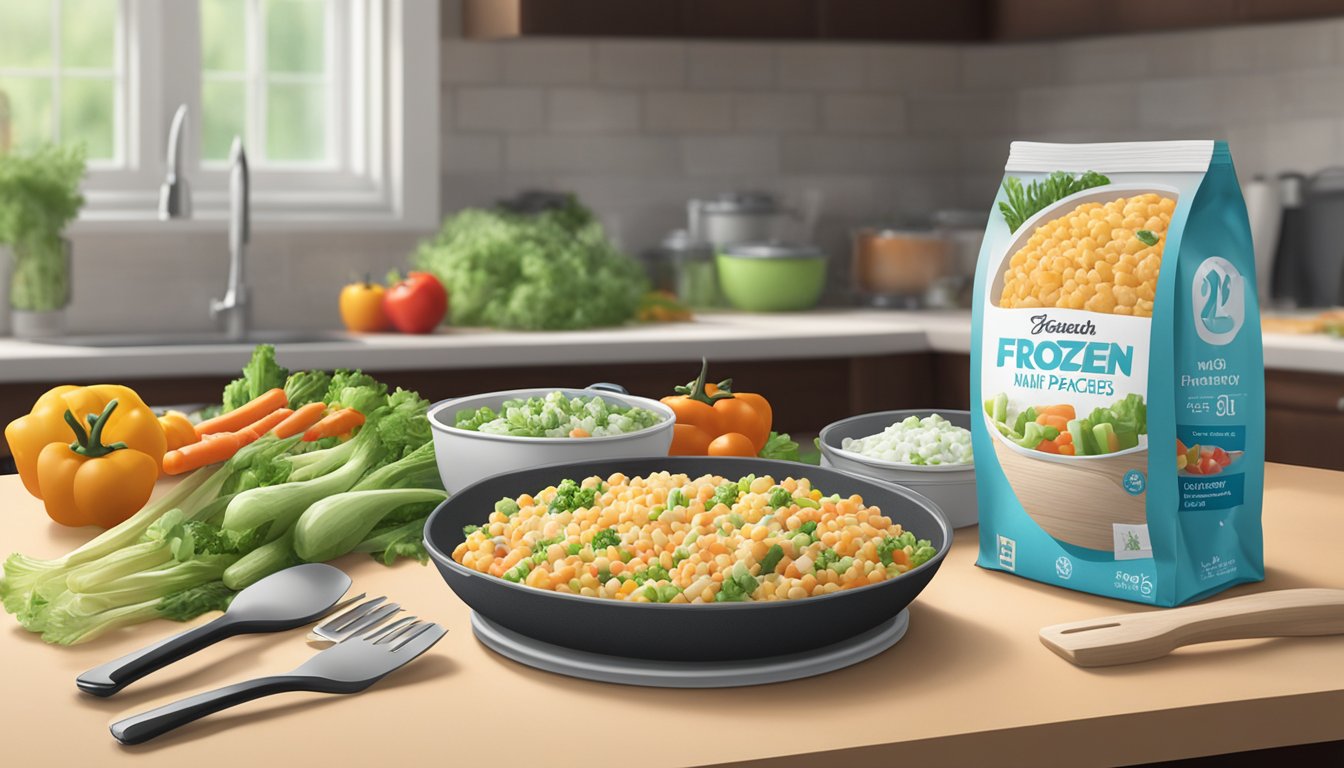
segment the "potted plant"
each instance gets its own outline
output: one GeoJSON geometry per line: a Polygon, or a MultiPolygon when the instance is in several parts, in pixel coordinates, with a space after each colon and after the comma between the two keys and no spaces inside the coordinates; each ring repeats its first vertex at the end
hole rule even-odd
{"type": "Polygon", "coordinates": [[[66,225],[77,216],[84,202],[79,186],[85,171],[84,150],[78,147],[47,146],[0,155],[0,246],[7,246],[12,259],[9,294],[14,336],[26,337],[56,335],[64,330],[64,310],[70,300],[70,243],[63,235],[66,225]]]}

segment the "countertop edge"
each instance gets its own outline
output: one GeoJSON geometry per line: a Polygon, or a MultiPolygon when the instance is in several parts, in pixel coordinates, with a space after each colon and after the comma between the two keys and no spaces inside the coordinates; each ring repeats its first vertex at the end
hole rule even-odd
{"type": "MultiPolygon", "coordinates": [[[[969,311],[891,311],[847,309],[771,315],[736,313],[703,313],[694,322],[560,332],[515,332],[454,328],[423,336],[389,334],[353,335],[328,341],[282,345],[285,365],[293,369],[356,366],[376,371],[441,369],[500,368],[606,362],[618,356],[623,362],[642,363],[707,356],[738,360],[757,360],[804,357],[832,358],[926,352],[967,354],[972,343],[969,311]]],[[[0,383],[46,382],[101,377],[167,378],[236,374],[250,355],[251,344],[189,345],[96,348],[58,345],[0,338],[0,383]]],[[[1265,364],[1268,369],[1344,375],[1344,341],[1321,336],[1270,334],[1264,336],[1265,364]]]]}
{"type": "Polygon", "coordinates": [[[950,765],[1039,766],[1042,745],[1047,745],[1054,756],[1068,755],[1069,765],[1085,766],[1133,765],[1324,742],[1344,740],[1344,720],[1323,715],[1344,708],[1344,691],[1321,691],[1316,693],[1221,702],[1078,720],[1034,724],[1015,728],[971,732],[808,753],[774,756],[736,762],[702,764],[702,768],[813,768],[817,765],[871,765],[910,763],[931,766],[950,765]],[[1168,734],[1179,729],[1180,739],[1117,738],[1117,734],[1168,734]],[[1089,762],[1085,755],[1099,744],[1106,744],[1106,753],[1089,762]]]}

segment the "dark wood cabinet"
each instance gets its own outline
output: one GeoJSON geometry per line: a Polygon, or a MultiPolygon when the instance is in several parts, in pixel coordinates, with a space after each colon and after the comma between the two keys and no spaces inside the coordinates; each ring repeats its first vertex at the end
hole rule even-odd
{"type": "Polygon", "coordinates": [[[1293,20],[1344,15],[1344,0],[1202,0],[1198,2],[1172,2],[1168,0],[1130,0],[1122,4],[1104,0],[941,0],[936,3],[896,2],[892,0],[464,0],[462,26],[467,37],[477,39],[560,36],[714,38],[796,40],[871,40],[921,42],[1008,41],[1057,39],[1293,20]]]}

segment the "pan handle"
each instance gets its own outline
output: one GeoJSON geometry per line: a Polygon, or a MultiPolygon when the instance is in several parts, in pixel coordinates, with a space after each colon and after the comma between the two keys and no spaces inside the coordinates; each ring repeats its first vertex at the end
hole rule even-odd
{"type": "Polygon", "coordinates": [[[596,382],[587,386],[585,389],[612,392],[618,394],[628,395],[629,393],[627,389],[618,384],[607,382],[596,382]]]}

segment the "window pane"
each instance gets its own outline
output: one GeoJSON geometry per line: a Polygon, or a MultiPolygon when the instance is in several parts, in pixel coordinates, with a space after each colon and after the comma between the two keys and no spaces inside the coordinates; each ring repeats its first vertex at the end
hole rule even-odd
{"type": "Polygon", "coordinates": [[[202,61],[202,69],[210,71],[222,71],[241,72],[245,70],[246,41],[245,10],[243,0],[201,0],[200,6],[202,61]]]}
{"type": "Polygon", "coordinates": [[[110,69],[114,67],[117,5],[116,0],[63,0],[61,11],[62,32],[61,55],[63,67],[110,69]]]}
{"type": "Polygon", "coordinates": [[[0,151],[5,151],[5,124],[8,123],[8,148],[27,147],[52,140],[52,95],[51,80],[47,78],[34,78],[0,77],[0,151]],[[8,120],[4,120],[5,102],[8,108],[8,120]]]}
{"type": "Polygon", "coordinates": [[[61,85],[61,123],[62,143],[70,144],[83,143],[89,160],[115,160],[115,84],[111,78],[63,78],[61,85]]]}
{"type": "Polygon", "coordinates": [[[11,68],[49,68],[51,64],[51,9],[49,0],[0,0],[0,47],[0,67],[11,68]]]}
{"type": "Polygon", "coordinates": [[[320,161],[326,158],[326,127],[327,122],[325,90],[324,85],[278,83],[269,83],[267,95],[267,126],[266,149],[267,159],[274,161],[320,161]]]}
{"type": "Polygon", "coordinates": [[[206,79],[202,85],[202,155],[205,160],[226,160],[234,136],[244,134],[246,90],[244,82],[240,80],[224,80],[206,79]]]}
{"type": "Polygon", "coordinates": [[[266,0],[265,6],[267,70],[271,72],[294,72],[323,73],[325,66],[326,0],[266,0]]]}

